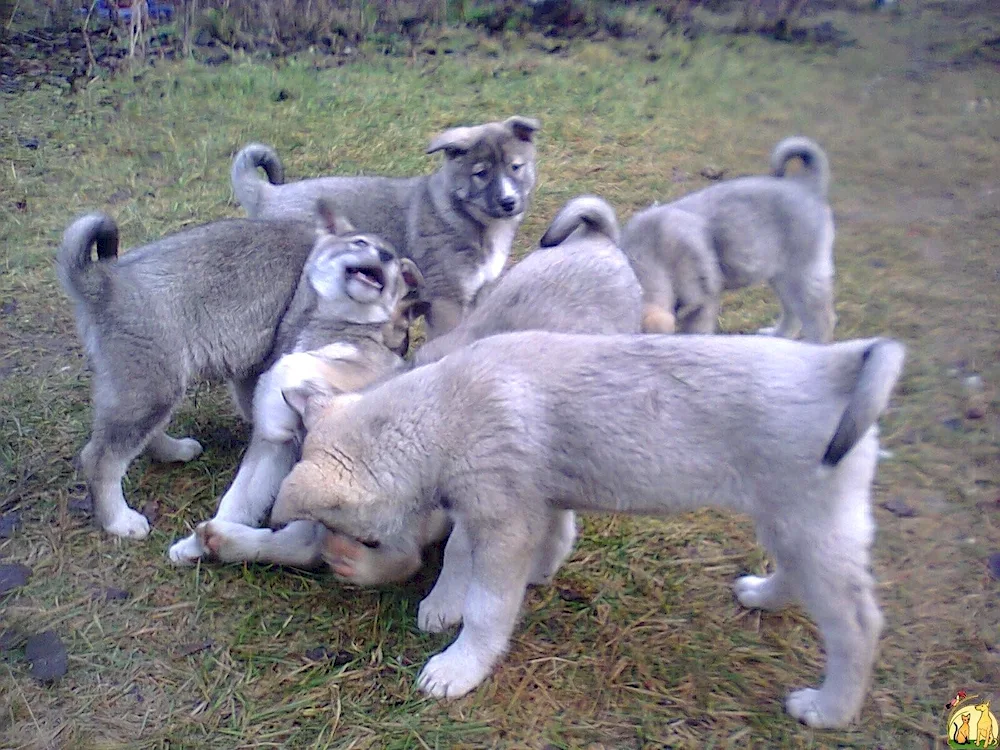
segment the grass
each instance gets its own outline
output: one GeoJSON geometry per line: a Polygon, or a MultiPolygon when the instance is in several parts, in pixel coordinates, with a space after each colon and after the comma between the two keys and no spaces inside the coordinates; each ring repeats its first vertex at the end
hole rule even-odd
{"type": "MultiPolygon", "coordinates": [[[[914,0],[898,15],[830,15],[859,42],[838,51],[796,48],[751,37],[664,38],[655,61],[629,42],[573,47],[564,55],[545,55],[525,45],[481,55],[367,59],[340,67],[306,56],[271,67],[245,61],[212,69],[181,61],[90,84],[74,95],[46,86],[2,99],[0,122],[0,478],[5,510],[19,510],[23,527],[0,543],[0,555],[34,568],[29,585],[0,601],[0,629],[57,630],[70,650],[70,673],[53,685],[36,684],[18,650],[0,654],[0,746],[35,748],[335,747],[376,748],[932,747],[944,735],[944,704],[959,689],[987,694],[1000,688],[1000,607],[984,559],[1000,547],[1000,425],[996,387],[1000,380],[1000,258],[997,254],[1000,138],[1000,77],[990,63],[948,56],[1000,24],[989,4],[945,5],[914,0]],[[859,725],[847,732],[815,732],[795,724],[781,710],[786,689],[817,682],[823,661],[813,624],[798,610],[771,616],[739,609],[729,589],[737,574],[767,567],[746,519],[703,511],[660,522],[607,516],[587,518],[578,548],[552,587],[531,591],[510,652],[488,682],[468,697],[446,706],[420,697],[413,687],[420,666],[453,636],[420,634],[415,625],[416,604],[432,583],[434,571],[405,586],[381,591],[348,590],[319,575],[248,565],[175,570],[166,562],[167,545],[209,514],[231,478],[247,435],[218,386],[199,386],[176,417],[173,432],[198,436],[208,450],[189,465],[164,467],[137,460],[128,475],[126,496],[159,516],[146,543],[126,543],[94,531],[78,508],[84,493],[72,464],[89,431],[89,377],[50,263],[61,231],[74,216],[100,207],[117,217],[127,246],[184,226],[234,214],[227,173],[232,153],[251,138],[276,145],[291,178],[334,172],[421,173],[437,163],[422,150],[437,129],[518,113],[540,117],[540,183],[516,253],[528,252],[562,202],[585,191],[611,199],[623,220],[635,209],[709,184],[698,173],[711,164],[731,176],[762,171],[774,142],[795,131],[811,135],[827,147],[833,167],[832,201],[837,219],[838,338],[891,333],[910,345],[907,369],[882,428],[891,457],[880,465],[875,494],[879,531],[875,565],[888,622],[872,689],[859,725]],[[963,378],[976,372],[986,383],[986,417],[967,420],[963,378]],[[917,515],[898,518],[880,505],[902,499],[917,515]],[[106,599],[107,588],[127,589],[130,599],[106,599]],[[29,135],[40,140],[36,151],[20,145],[29,135]]],[[[778,309],[768,289],[728,295],[721,327],[741,333],[770,322],[778,309]]]]}

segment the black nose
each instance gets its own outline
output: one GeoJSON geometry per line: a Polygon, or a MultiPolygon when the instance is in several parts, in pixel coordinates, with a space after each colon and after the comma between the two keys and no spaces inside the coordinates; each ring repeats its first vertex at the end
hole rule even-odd
{"type": "Polygon", "coordinates": [[[379,249],[379,257],[381,262],[386,263],[390,262],[394,259],[394,255],[390,252],[384,249],[379,249]]]}
{"type": "Polygon", "coordinates": [[[503,210],[509,213],[509,212],[513,211],[516,205],[516,200],[511,197],[506,197],[501,200],[500,204],[503,210]]]}

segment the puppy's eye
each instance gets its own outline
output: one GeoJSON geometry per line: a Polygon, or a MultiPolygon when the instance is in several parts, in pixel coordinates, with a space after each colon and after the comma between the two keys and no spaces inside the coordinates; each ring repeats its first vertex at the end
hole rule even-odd
{"type": "Polygon", "coordinates": [[[352,241],[352,246],[358,249],[367,249],[372,246],[366,239],[362,238],[358,238],[352,241]]]}
{"type": "Polygon", "coordinates": [[[484,164],[478,164],[473,167],[473,177],[481,180],[485,180],[489,174],[489,169],[488,165],[484,164]]]}
{"type": "Polygon", "coordinates": [[[522,168],[523,164],[519,163],[512,163],[510,166],[511,171],[515,173],[519,171],[522,168]]]}

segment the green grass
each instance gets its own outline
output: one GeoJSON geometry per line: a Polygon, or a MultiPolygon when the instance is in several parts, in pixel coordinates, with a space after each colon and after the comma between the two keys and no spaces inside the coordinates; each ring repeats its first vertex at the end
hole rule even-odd
{"type": "MultiPolygon", "coordinates": [[[[545,55],[524,45],[460,57],[371,58],[339,67],[309,56],[270,67],[244,61],[214,69],[178,62],[91,84],[73,96],[49,87],[0,98],[0,488],[25,521],[0,554],[34,568],[30,584],[0,602],[0,629],[57,630],[70,651],[70,672],[52,687],[35,684],[18,652],[0,657],[0,747],[315,747],[319,748],[584,747],[927,747],[944,732],[944,704],[959,689],[981,692],[1000,689],[1000,609],[983,561],[1000,546],[1000,429],[995,388],[1000,379],[999,213],[1000,76],[986,63],[949,66],[947,55],[964,35],[998,23],[986,4],[957,19],[932,2],[912,2],[901,15],[832,16],[860,42],[839,51],[801,49],[749,37],[664,38],[650,63],[646,48],[630,42],[572,47],[568,55],[545,55]],[[166,547],[208,515],[231,479],[247,434],[219,387],[200,386],[177,415],[173,432],[198,436],[207,452],[189,465],[164,467],[135,461],[125,486],[134,507],[155,503],[159,516],[146,543],[122,542],[92,530],[70,502],[84,493],[71,463],[88,436],[88,374],[50,264],[62,230],[75,215],[99,208],[117,217],[127,247],[188,225],[240,213],[231,200],[227,171],[234,151],[251,139],[275,145],[291,179],[325,173],[415,174],[432,170],[438,159],[422,153],[431,135],[444,127],[518,114],[540,117],[538,194],[517,241],[518,256],[530,250],[557,209],[571,196],[592,191],[612,201],[623,220],[635,209],[709,184],[698,172],[712,164],[731,176],[763,171],[774,142],[793,132],[809,134],[827,147],[833,167],[832,201],[837,220],[838,338],[889,333],[910,345],[907,368],[882,429],[893,458],[881,463],[874,501],[900,497],[919,512],[903,519],[877,507],[876,571],[888,620],[880,659],[861,722],[850,732],[817,732],[801,727],[782,713],[786,689],[817,682],[823,662],[814,627],[798,609],[776,616],[743,611],[729,593],[735,576],[767,566],[746,519],[702,511],[666,521],[588,517],[578,548],[552,586],[531,591],[510,652],[490,680],[468,697],[446,706],[420,697],[413,687],[419,667],[452,636],[421,634],[414,623],[417,602],[433,581],[433,571],[407,586],[381,591],[348,590],[323,576],[256,566],[169,567],[166,547]],[[975,371],[987,383],[987,417],[966,420],[962,376],[975,371]],[[126,601],[94,600],[94,591],[113,585],[132,592],[126,601]],[[325,645],[336,657],[312,662],[305,653],[325,645]],[[37,151],[18,145],[25,135],[40,138],[37,151]]],[[[778,308],[767,288],[726,297],[721,327],[741,333],[771,322],[778,308]]]]}

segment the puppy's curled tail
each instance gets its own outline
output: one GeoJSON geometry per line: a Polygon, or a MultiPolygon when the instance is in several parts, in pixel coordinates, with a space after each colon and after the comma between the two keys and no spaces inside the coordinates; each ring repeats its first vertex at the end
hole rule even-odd
{"type": "Polygon", "coordinates": [[[117,258],[119,246],[119,232],[114,220],[105,214],[95,213],[78,218],[65,231],[57,258],[57,272],[62,285],[77,302],[95,304],[107,296],[108,274],[105,262],[117,258]],[[91,247],[96,244],[98,260],[96,264],[92,259],[91,247]]]}
{"type": "Polygon", "coordinates": [[[279,185],[284,183],[284,173],[282,164],[275,150],[265,144],[251,143],[239,151],[233,161],[231,171],[231,183],[236,199],[252,218],[260,210],[261,189],[267,184],[260,178],[257,169],[263,167],[271,185],[279,185]]]}
{"type": "Polygon", "coordinates": [[[784,176],[788,162],[795,158],[801,159],[805,168],[804,181],[821,197],[825,199],[828,192],[830,176],[829,161],[823,149],[816,143],[808,138],[800,136],[793,136],[785,139],[778,143],[771,155],[771,165],[772,175],[779,178],[784,176]]]}
{"type": "Polygon", "coordinates": [[[845,410],[823,457],[823,463],[828,466],[836,466],[868,430],[886,407],[892,390],[900,375],[905,357],[905,347],[899,342],[892,339],[874,339],[862,354],[862,364],[845,410]]]}
{"type": "Polygon", "coordinates": [[[586,225],[588,231],[597,233],[606,237],[616,245],[620,243],[620,230],[615,212],[611,205],[599,197],[591,195],[583,195],[570,200],[558,213],[540,240],[540,247],[550,247],[560,244],[575,230],[582,225],[586,225]]]}

